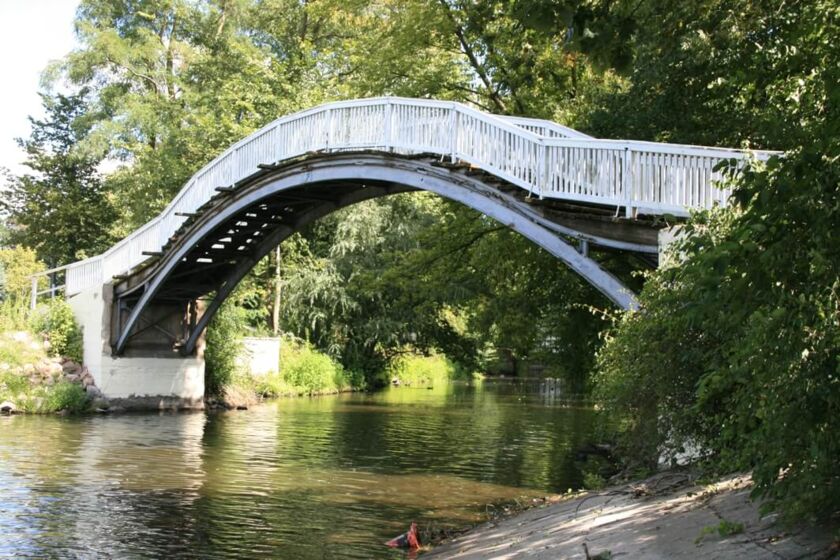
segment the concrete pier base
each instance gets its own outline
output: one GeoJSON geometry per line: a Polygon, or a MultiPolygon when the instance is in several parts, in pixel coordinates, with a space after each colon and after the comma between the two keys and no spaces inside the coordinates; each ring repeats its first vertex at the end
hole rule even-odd
{"type": "Polygon", "coordinates": [[[164,409],[203,408],[205,366],[203,356],[203,347],[199,347],[195,356],[184,357],[169,348],[146,352],[142,355],[112,356],[110,341],[111,301],[112,285],[106,284],[99,288],[93,288],[71,296],[68,301],[83,332],[83,362],[92,375],[98,388],[113,403],[128,409],[164,409]]]}

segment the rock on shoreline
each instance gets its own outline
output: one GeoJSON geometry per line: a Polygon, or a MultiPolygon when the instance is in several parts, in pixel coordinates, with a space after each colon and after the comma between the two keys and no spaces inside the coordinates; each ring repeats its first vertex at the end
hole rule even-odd
{"type": "MultiPolygon", "coordinates": [[[[96,386],[94,378],[85,366],[69,358],[51,357],[43,356],[33,362],[14,367],[6,363],[0,363],[0,373],[5,373],[25,378],[31,387],[51,387],[63,382],[79,385],[84,390],[93,409],[100,411],[108,410],[111,406],[96,386]]],[[[21,401],[28,399],[24,393],[16,395],[6,395],[7,399],[0,407],[0,412],[4,414],[21,413],[25,411],[21,401]]],[[[7,334],[11,339],[18,343],[26,345],[33,350],[43,355],[45,349],[43,344],[33,339],[31,334],[22,331],[7,334]]]]}

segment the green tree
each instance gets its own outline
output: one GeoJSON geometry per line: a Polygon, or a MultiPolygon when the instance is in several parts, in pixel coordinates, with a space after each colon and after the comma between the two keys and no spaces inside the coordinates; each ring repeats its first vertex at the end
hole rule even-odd
{"type": "Polygon", "coordinates": [[[499,349],[517,359],[530,359],[551,365],[555,374],[565,375],[582,390],[603,323],[602,316],[591,308],[608,305],[597,292],[553,257],[524,238],[476,212],[430,194],[405,194],[360,204],[314,226],[299,239],[305,249],[293,250],[284,265],[283,316],[285,327],[314,341],[318,346],[343,359],[347,366],[376,374],[385,362],[409,349],[422,352],[441,351],[470,368],[482,367],[482,354],[499,349]]]}
{"type": "Polygon", "coordinates": [[[34,249],[39,259],[51,266],[58,266],[101,252],[113,241],[109,234],[115,215],[110,198],[102,183],[97,168],[103,158],[86,154],[77,149],[79,143],[90,134],[92,123],[85,100],[87,92],[83,91],[76,95],[48,97],[43,95],[46,116],[44,120],[31,119],[32,131],[30,138],[18,141],[28,156],[24,164],[33,172],[9,179],[6,195],[0,203],[11,224],[7,235],[9,244],[21,244],[34,249]]]}
{"type": "Polygon", "coordinates": [[[815,1],[776,2],[771,0],[701,0],[689,3],[678,0],[621,0],[597,2],[588,24],[590,38],[582,40],[582,49],[623,71],[628,80],[598,91],[593,110],[580,115],[580,125],[598,136],[709,145],[777,149],[786,149],[801,144],[808,121],[791,120],[791,109],[800,103],[816,68],[832,63],[820,29],[835,17],[833,2],[815,1]],[[817,13],[826,17],[824,21],[815,20],[817,13]]]}
{"type": "Polygon", "coordinates": [[[319,79],[323,61],[316,55],[330,33],[321,20],[308,18],[308,5],[291,0],[271,0],[264,2],[231,1],[141,0],[126,2],[115,0],[83,0],[77,13],[76,28],[81,47],[49,70],[48,78],[64,77],[76,85],[91,88],[99,120],[95,132],[84,142],[88,149],[107,152],[112,159],[125,163],[109,175],[107,182],[124,213],[118,230],[123,236],[157,214],[182,187],[191,174],[237,140],[282,114],[323,101],[329,94],[329,79],[319,79]]]}

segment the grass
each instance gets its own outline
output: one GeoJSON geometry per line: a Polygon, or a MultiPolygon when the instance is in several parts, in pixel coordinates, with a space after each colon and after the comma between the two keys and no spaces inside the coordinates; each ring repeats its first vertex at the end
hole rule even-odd
{"type": "Polygon", "coordinates": [[[29,318],[30,314],[28,306],[16,301],[5,300],[0,302],[0,332],[5,333],[11,331],[27,330],[29,327],[29,318]]]}
{"type": "MultiPolygon", "coordinates": [[[[314,348],[308,343],[290,336],[282,338],[278,372],[256,377],[242,371],[235,371],[221,388],[219,394],[228,407],[246,406],[262,398],[273,398],[287,396],[321,395],[366,389],[366,380],[362,373],[345,369],[339,362],[314,348]]],[[[415,354],[406,354],[392,361],[384,373],[389,381],[396,377],[402,384],[431,386],[437,383],[445,383],[457,379],[471,379],[476,376],[457,366],[443,355],[424,356],[415,354]]]]}
{"type": "Polygon", "coordinates": [[[80,385],[64,381],[59,382],[52,385],[37,385],[30,382],[28,378],[17,372],[5,372],[0,375],[0,401],[11,401],[19,411],[29,413],[52,413],[62,411],[73,413],[83,412],[89,410],[89,402],[86,392],[80,385]]]}
{"type": "Polygon", "coordinates": [[[364,387],[363,381],[344,369],[339,363],[327,355],[315,349],[308,343],[287,336],[283,338],[281,345],[279,369],[279,373],[270,374],[261,380],[261,393],[267,396],[272,396],[335,393],[364,387]]]}
{"type": "Polygon", "coordinates": [[[4,332],[0,333],[0,371],[17,370],[28,364],[34,364],[47,357],[46,351],[43,346],[33,341],[31,335],[20,331],[16,332],[4,332]]]}

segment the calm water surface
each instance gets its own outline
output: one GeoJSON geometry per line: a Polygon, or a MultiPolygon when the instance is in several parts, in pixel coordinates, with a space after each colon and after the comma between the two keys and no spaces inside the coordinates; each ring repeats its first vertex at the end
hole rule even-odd
{"type": "Polygon", "coordinates": [[[22,416],[0,417],[0,557],[103,558],[193,557],[318,559],[327,558],[401,558],[402,554],[383,547],[382,542],[404,531],[412,519],[426,526],[459,526],[480,519],[488,502],[534,497],[581,485],[581,475],[574,461],[574,449],[589,438],[593,416],[591,409],[549,403],[519,385],[487,382],[475,387],[452,385],[431,390],[398,388],[372,395],[355,394],[321,398],[280,400],[244,412],[124,415],[75,418],[22,416]]]}

